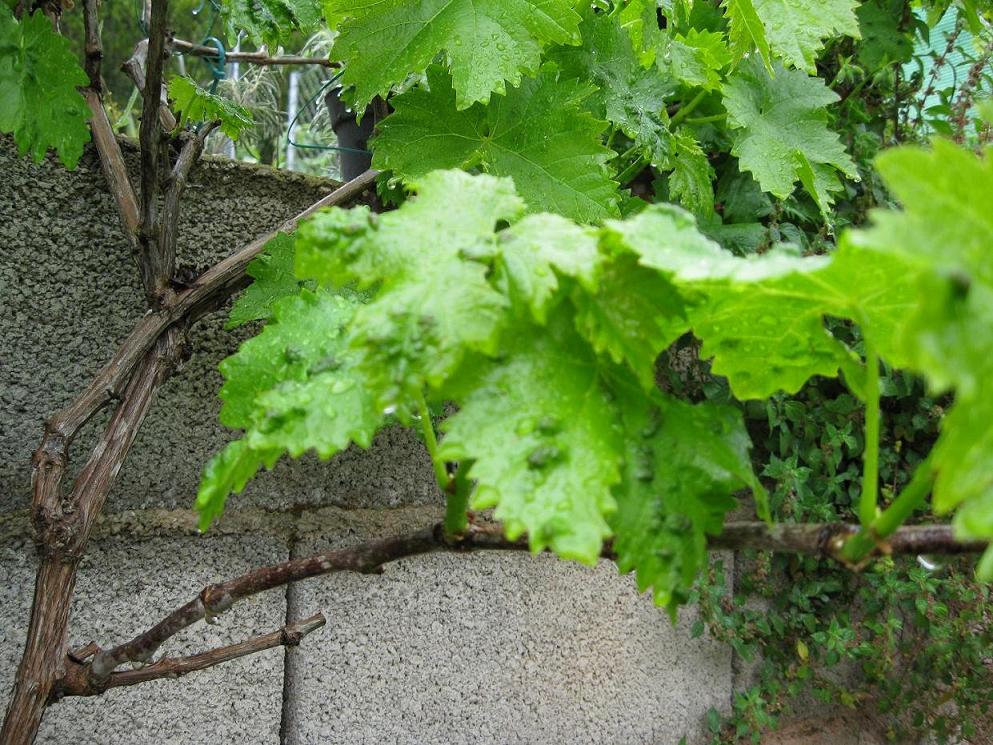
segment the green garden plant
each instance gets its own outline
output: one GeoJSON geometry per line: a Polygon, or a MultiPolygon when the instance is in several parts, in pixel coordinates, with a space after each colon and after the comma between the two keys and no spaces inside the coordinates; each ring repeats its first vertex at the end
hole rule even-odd
{"type": "MultiPolygon", "coordinates": [[[[144,634],[57,672],[58,642],[34,625],[3,735],[29,743],[50,697],[123,686],[119,664],[149,659],[165,638],[257,591],[326,571],[373,568],[401,556],[448,548],[521,546],[589,564],[608,555],[670,614],[697,600],[712,634],[762,661],[755,686],[741,693],[730,718],[711,717],[716,738],[757,738],[804,690],[843,706],[872,700],[898,741],[911,732],[968,737],[990,704],[985,584],[993,575],[993,548],[968,566],[955,559],[938,572],[889,555],[981,551],[993,536],[993,109],[987,101],[993,46],[989,4],[891,0],[769,0],[592,2],[504,0],[224,2],[220,8],[230,33],[267,46],[261,61],[323,25],[337,32],[330,54],[353,109],[388,108],[371,142],[374,169],[186,286],[176,282],[175,220],[185,179],[214,128],[235,139],[253,125],[250,113],[183,76],[166,82],[172,112],[161,107],[167,2],[152,0],[144,97],[141,194],[113,175],[116,145],[94,137],[140,263],[151,312],[99,380],[50,427],[36,461],[35,510],[39,538],[71,576],[124,450],[94,454],[93,484],[74,487],[75,519],[58,512],[58,457],[88,414],[120,393],[115,422],[136,430],[149,404],[140,382],[162,378],[187,321],[215,308],[252,278],[230,311],[229,326],[261,321],[259,332],[223,363],[222,422],[238,434],[206,466],[195,504],[205,531],[261,468],[312,450],[325,459],[397,422],[420,431],[448,506],[441,525],[351,554],[266,568],[212,588],[144,634]],[[937,44],[928,31],[946,13],[958,13],[973,35],[972,64],[942,128],[920,115],[930,84],[917,62],[937,44]],[[707,566],[712,546],[763,549],[740,593],[766,595],[761,614],[729,594],[719,566],[707,566]],[[845,660],[865,672],[857,690],[834,682],[828,670],[845,660]],[[761,523],[729,517],[744,504],[761,523]],[[375,183],[380,195],[348,207],[375,183]],[[941,708],[951,700],[960,714],[953,721],[941,708]]],[[[38,160],[51,148],[71,168],[103,119],[95,0],[88,0],[84,68],[40,7],[0,7],[0,128],[38,160]]],[[[35,606],[55,612],[67,593],[35,606]]]]}

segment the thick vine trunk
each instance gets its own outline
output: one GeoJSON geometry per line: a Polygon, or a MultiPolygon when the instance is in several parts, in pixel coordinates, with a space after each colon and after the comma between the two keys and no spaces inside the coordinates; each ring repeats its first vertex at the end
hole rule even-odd
{"type": "Polygon", "coordinates": [[[24,652],[16,675],[14,688],[0,735],[2,745],[30,745],[36,737],[44,711],[64,673],[67,651],[68,623],[78,564],[84,553],[96,519],[139,430],[178,347],[179,333],[167,333],[137,367],[100,441],[76,480],[72,492],[63,501],[60,486],[68,445],[75,431],[60,435],[50,429],[46,441],[35,455],[33,510],[36,536],[41,550],[41,565],[37,574],[33,603],[24,652]]]}
{"type": "MultiPolygon", "coordinates": [[[[154,398],[157,389],[168,374],[178,352],[182,330],[205,313],[212,311],[245,283],[245,268],[275,234],[276,230],[247,244],[242,250],[208,270],[192,287],[179,293],[168,307],[145,315],[111,361],[71,405],[47,423],[44,438],[34,457],[32,519],[41,557],[27,639],[0,735],[1,745],[29,745],[35,740],[46,705],[61,695],[60,688],[68,662],[67,631],[76,569],[107,495],[154,398]],[[118,397],[120,402],[105,432],[67,498],[63,499],[62,480],[67,463],[69,445],[81,427],[99,410],[118,397]]],[[[278,231],[292,232],[298,223],[322,207],[354,201],[374,182],[377,173],[371,170],[333,192],[279,227],[278,231]]],[[[179,190],[196,157],[191,157],[179,173],[179,190]]]]}
{"type": "Polygon", "coordinates": [[[37,575],[27,641],[18,669],[12,696],[0,735],[0,741],[6,745],[30,745],[37,735],[45,710],[57,682],[64,674],[65,654],[53,654],[54,650],[66,650],[69,614],[76,577],[77,562],[66,562],[53,555],[43,559],[37,575]]]}

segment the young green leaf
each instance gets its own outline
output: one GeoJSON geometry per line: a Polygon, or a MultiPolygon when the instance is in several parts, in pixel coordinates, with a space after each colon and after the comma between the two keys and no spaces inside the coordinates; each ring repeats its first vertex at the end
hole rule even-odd
{"type": "Polygon", "coordinates": [[[250,429],[256,417],[259,396],[285,382],[307,380],[313,367],[330,364],[340,356],[343,348],[342,329],[354,315],[358,303],[348,298],[322,290],[315,293],[305,289],[301,294],[277,300],[272,309],[272,319],[259,334],[243,343],[238,351],[221,362],[220,369],[226,380],[219,393],[224,403],[220,415],[222,424],[235,429],[250,429]]]}
{"type": "Polygon", "coordinates": [[[559,274],[576,279],[582,287],[592,291],[595,285],[595,273],[600,260],[596,233],[592,229],[580,226],[558,215],[538,214],[528,216],[498,234],[497,253],[504,291],[515,306],[526,308],[537,323],[545,325],[550,308],[554,305],[560,285],[559,274]]]}
{"type": "MultiPolygon", "coordinates": [[[[988,150],[978,155],[937,138],[929,150],[909,146],[893,149],[878,156],[876,165],[889,187],[905,209],[901,211],[874,211],[870,228],[848,233],[847,239],[862,248],[888,258],[909,262],[919,275],[917,294],[923,299],[909,316],[900,335],[909,366],[926,375],[935,389],[955,389],[956,401],[944,420],[932,457],[937,474],[933,494],[934,509],[940,513],[960,507],[954,523],[960,538],[987,539],[993,537],[993,429],[993,332],[993,216],[989,207],[993,194],[993,157],[988,150]]],[[[993,579],[993,561],[986,557],[979,566],[993,579]]]]}
{"type": "Polygon", "coordinates": [[[696,216],[702,222],[710,222],[714,215],[713,171],[706,153],[693,135],[685,128],[680,128],[674,135],[672,141],[672,155],[665,165],[672,168],[667,181],[669,198],[696,216]]]}
{"type": "Polygon", "coordinates": [[[913,55],[914,47],[913,38],[900,30],[902,20],[903,0],[867,0],[857,7],[856,13],[863,43],[859,45],[858,61],[870,71],[875,71],[894,63],[902,64],[910,61],[913,55]]]}
{"type": "Polygon", "coordinates": [[[660,40],[658,21],[658,5],[657,0],[626,0],[617,16],[618,23],[627,33],[642,65],[647,67],[652,64],[655,60],[660,40]]]}
{"type": "Polygon", "coordinates": [[[880,153],[876,161],[876,167],[905,210],[900,212],[878,210],[872,213],[872,227],[853,236],[859,243],[879,250],[902,254],[926,267],[935,267],[946,273],[958,273],[993,286],[993,264],[989,247],[993,242],[993,210],[988,208],[993,202],[993,157],[988,149],[979,156],[947,140],[935,139],[930,149],[907,146],[880,153]]]}
{"type": "Polygon", "coordinates": [[[757,13],[753,0],[721,0],[728,23],[728,35],[732,60],[736,63],[750,55],[754,49],[758,51],[759,57],[766,68],[771,74],[773,70],[769,46],[762,20],[757,13]]]}
{"type": "Polygon", "coordinates": [[[855,12],[857,0],[754,0],[754,8],[764,27],[766,39],[773,54],[783,60],[788,65],[815,75],[817,55],[823,50],[825,40],[846,35],[856,39],[860,37],[859,26],[855,12]]]}
{"type": "Polygon", "coordinates": [[[617,213],[618,185],[609,178],[605,164],[614,154],[601,143],[600,136],[606,125],[579,108],[594,88],[574,80],[562,80],[555,66],[545,66],[536,78],[524,78],[519,86],[490,101],[459,111],[455,105],[455,92],[442,67],[430,67],[427,74],[428,88],[417,87],[394,99],[395,113],[384,120],[373,143],[373,167],[393,170],[406,181],[414,181],[435,169],[479,167],[492,175],[512,177],[518,192],[533,211],[552,211],[582,222],[595,222],[617,213]]]}
{"type": "Polygon", "coordinates": [[[340,0],[326,0],[326,10],[335,18],[342,19],[333,52],[345,65],[343,84],[354,86],[355,103],[360,111],[376,94],[385,97],[392,86],[403,82],[410,73],[421,73],[441,54],[447,62],[452,76],[456,109],[464,109],[476,102],[488,102],[492,92],[505,93],[507,83],[518,86],[524,73],[532,74],[538,70],[543,49],[551,44],[579,43],[578,26],[580,19],[569,0],[429,0],[413,3],[396,0],[361,4],[340,0]]]}
{"type": "MultiPolygon", "coordinates": [[[[792,272],[753,281],[732,280],[726,287],[711,289],[707,304],[694,308],[689,317],[695,333],[704,341],[701,356],[714,356],[713,371],[726,375],[738,399],[765,398],[780,389],[793,394],[813,375],[836,376],[841,369],[852,391],[861,394],[863,371],[852,351],[828,331],[824,323],[826,316],[854,320],[887,361],[899,366],[905,359],[899,342],[901,327],[916,304],[916,279],[903,262],[887,260],[874,254],[843,247],[823,266],[816,258],[796,259],[792,272]]],[[[772,251],[754,263],[767,264],[780,261],[772,251]]]]}
{"type": "Polygon", "coordinates": [[[880,344],[880,352],[898,364],[904,360],[898,343],[900,325],[914,305],[915,282],[905,263],[848,246],[829,259],[822,257],[803,258],[780,251],[744,258],[737,258],[697,232],[692,216],[676,208],[658,205],[625,222],[611,221],[607,228],[615,238],[640,256],[641,264],[667,273],[689,302],[687,316],[694,334],[703,341],[701,356],[714,358],[713,371],[726,376],[738,399],[765,398],[778,390],[795,392],[813,375],[835,376],[844,369],[853,388],[859,389],[861,376],[854,353],[832,336],[823,323],[826,316],[849,318],[863,325],[863,333],[880,344]]]}
{"type": "Polygon", "coordinates": [[[670,153],[670,138],[665,100],[676,91],[676,81],[655,67],[644,68],[636,55],[629,36],[613,17],[595,12],[590,5],[586,11],[580,28],[583,42],[580,47],[558,47],[548,57],[559,65],[563,77],[573,77],[582,81],[592,81],[598,90],[586,99],[586,107],[599,119],[606,119],[618,127],[639,146],[646,157],[659,164],[666,161],[670,153]]]}
{"type": "Polygon", "coordinates": [[[367,377],[364,385],[377,393],[379,404],[405,418],[425,386],[440,387],[469,351],[494,352],[501,326],[506,321],[508,300],[489,285],[487,260],[493,256],[497,221],[518,219],[524,209],[509,180],[450,171],[431,173],[414,183],[418,194],[399,209],[381,216],[372,224],[360,217],[356,228],[339,209],[318,215],[298,232],[298,274],[322,281],[357,281],[362,287],[379,286],[370,302],[359,309],[349,328],[351,346],[362,351],[361,368],[367,377]]]}
{"type": "Polygon", "coordinates": [[[688,330],[685,302],[674,285],[658,272],[639,265],[636,254],[614,256],[610,262],[604,262],[596,278],[596,290],[592,292],[576,287],[572,297],[576,309],[575,326],[597,352],[607,353],[617,363],[626,363],[646,388],[654,387],[655,360],[668,346],[688,330]]]}
{"type": "Polygon", "coordinates": [[[709,31],[703,31],[693,28],[686,35],[675,34],[666,46],[666,54],[658,59],[659,68],[670,72],[675,79],[690,87],[700,87],[706,90],[718,90],[722,80],[721,71],[731,63],[732,57],[721,33],[709,31]]]}
{"type": "Polygon", "coordinates": [[[87,121],[90,115],[89,107],[77,87],[87,85],[88,80],[69,48],[69,41],[53,30],[52,25],[43,12],[26,13],[20,21],[15,19],[7,5],[0,7],[0,132],[12,133],[20,154],[28,153],[39,163],[50,148],[55,150],[66,168],[75,168],[90,137],[87,121]]]}
{"type": "Polygon", "coordinates": [[[253,117],[248,110],[226,99],[206,91],[190,78],[183,76],[172,78],[168,88],[174,107],[181,114],[176,126],[181,126],[188,122],[199,123],[218,120],[221,131],[233,140],[237,140],[242,131],[254,125],[253,117]]]}
{"type": "Polygon", "coordinates": [[[223,450],[211,458],[204,468],[195,503],[195,508],[198,514],[198,526],[200,531],[206,531],[214,521],[222,517],[229,494],[240,494],[263,465],[271,468],[282,453],[264,453],[253,449],[246,440],[235,440],[227,444],[223,450]]]}
{"type": "Polygon", "coordinates": [[[346,348],[343,329],[352,319],[358,306],[356,299],[324,290],[313,292],[304,288],[298,295],[283,297],[272,305],[272,319],[259,335],[245,342],[237,353],[220,363],[226,381],[220,392],[224,403],[220,420],[229,427],[246,430],[241,439],[233,442],[209,462],[202,478],[196,502],[203,530],[223,511],[229,492],[239,493],[263,464],[270,469],[285,452],[296,458],[309,449],[327,459],[353,442],[367,448],[384,418],[358,373],[355,355],[346,348]]]}
{"type": "Polygon", "coordinates": [[[224,0],[221,9],[229,38],[234,45],[240,31],[244,31],[251,41],[269,46],[274,51],[282,44],[286,43],[295,34],[310,35],[318,26],[321,19],[321,8],[319,0],[224,0]]]}
{"type": "Polygon", "coordinates": [[[619,398],[624,422],[626,455],[622,481],[613,488],[618,510],[608,519],[615,536],[613,544],[620,572],[634,571],[640,592],[651,589],[657,604],[667,609],[674,620],[678,606],[687,602],[698,573],[707,563],[707,536],[720,534],[725,514],[737,505],[731,493],[755,483],[749,456],[750,441],[737,408],[709,403],[693,405],[670,398],[656,391],[648,395],[629,386],[619,398]]]}
{"type": "Polygon", "coordinates": [[[835,171],[840,171],[854,179],[858,178],[857,169],[845,150],[837,134],[828,129],[826,106],[839,99],[820,79],[808,77],[804,72],[787,70],[777,63],[774,77],[770,77],[757,60],[751,59],[741,64],[724,86],[724,102],[731,126],[735,129],[732,153],[738,157],[740,168],[753,174],[763,190],[783,199],[791,194],[797,181],[801,180],[823,211],[832,201],[831,193],[842,188],[835,171]]]}
{"type": "Polygon", "coordinates": [[[230,311],[226,328],[232,329],[254,320],[266,320],[271,317],[273,305],[284,296],[297,295],[302,285],[294,273],[295,239],[290,235],[279,233],[265,245],[263,252],[249,264],[246,270],[247,275],[253,278],[253,282],[239,295],[230,311]]]}
{"type": "Polygon", "coordinates": [[[444,423],[440,455],[447,460],[474,460],[469,476],[478,482],[471,503],[477,509],[494,507],[511,540],[527,532],[531,549],[537,552],[549,547],[563,557],[593,564],[600,554],[603,540],[611,534],[605,518],[616,506],[609,488],[618,481],[621,446],[615,411],[601,378],[599,361],[573,329],[568,313],[556,312],[540,335],[525,327],[508,334],[508,342],[497,362],[482,363],[453,384],[452,392],[461,409],[444,423]]]}

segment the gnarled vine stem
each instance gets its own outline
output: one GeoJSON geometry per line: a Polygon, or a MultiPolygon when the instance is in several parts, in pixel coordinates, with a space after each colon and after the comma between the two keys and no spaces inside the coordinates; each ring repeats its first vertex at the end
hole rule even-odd
{"type": "MultiPolygon", "coordinates": [[[[220,615],[241,600],[264,591],[305,579],[338,572],[378,573],[385,564],[401,559],[441,551],[467,552],[477,550],[530,550],[526,539],[510,540],[504,537],[501,525],[476,522],[470,525],[458,536],[451,536],[444,523],[437,523],[406,534],[346,548],[332,549],[309,556],[255,569],[235,578],[203,588],[197,596],[173,611],[152,627],[124,643],[96,653],[88,671],[93,686],[99,686],[124,662],[147,662],[166,640],[197,622],[220,615]]],[[[708,546],[715,550],[737,550],[747,548],[817,555],[837,559],[846,537],[856,534],[859,526],[846,524],[767,524],[760,521],[728,524],[720,535],[709,537],[708,546]]],[[[980,552],[986,548],[986,542],[960,542],[954,538],[951,527],[946,525],[903,526],[891,535],[883,550],[895,554],[980,552]]],[[[609,559],[615,558],[610,543],[604,545],[602,556],[609,559]]]]}

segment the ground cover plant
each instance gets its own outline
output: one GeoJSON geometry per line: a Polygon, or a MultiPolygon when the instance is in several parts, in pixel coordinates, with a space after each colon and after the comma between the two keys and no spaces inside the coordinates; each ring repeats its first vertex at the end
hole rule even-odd
{"type": "Polygon", "coordinates": [[[177,48],[212,60],[222,52],[173,39],[168,2],[153,0],[143,21],[148,33],[127,65],[141,96],[139,185],[131,185],[104,104],[99,4],[85,0],[80,60],[60,31],[61,5],[6,3],[0,12],[0,129],[36,161],[52,150],[71,169],[92,137],[136,260],[150,308],[116,355],[68,408],[50,419],[34,461],[33,519],[42,556],[27,644],[2,732],[4,742],[31,742],[49,702],[187,672],[302,637],[324,622],[316,616],[240,646],[121,671],[126,662],[150,663],[163,640],[254,593],[330,571],[369,571],[402,556],[448,549],[519,548],[591,564],[608,556],[673,617],[686,602],[698,602],[711,633],[763,662],[755,687],[742,691],[730,716],[710,718],[717,739],[758,738],[802,691],[848,707],[870,702],[895,740],[911,733],[969,737],[990,706],[986,585],[993,576],[993,336],[993,135],[991,7],[983,3],[771,0],[582,2],[508,0],[356,3],[229,0],[215,6],[230,37],[258,47],[243,58],[259,66],[315,64],[330,71],[353,111],[376,118],[371,169],[191,281],[176,256],[177,217],[186,183],[210,136],[240,139],[256,127],[252,111],[167,64],[177,48]],[[290,561],[218,583],[128,642],[82,650],[64,649],[75,571],[107,492],[192,323],[238,293],[228,325],[256,323],[260,331],[223,363],[222,418],[234,439],[205,466],[196,504],[205,531],[259,470],[312,450],[325,459],[397,422],[420,431],[448,506],[442,523],[377,543],[290,561]],[[83,424],[103,406],[115,410],[105,434],[71,486],[62,489],[69,443],[83,424]],[[733,598],[707,555],[715,547],[757,551],[754,575],[733,598]],[[336,32],[327,58],[303,59],[291,53],[321,27],[336,32]],[[842,660],[862,667],[856,686],[829,675],[842,660]],[[967,57],[961,80],[941,82],[953,51],[967,57]],[[899,556],[970,553],[943,566],[899,556]],[[931,32],[949,14],[957,20],[944,39],[931,32]],[[743,601],[754,593],[768,596],[762,613],[743,601]]]}

